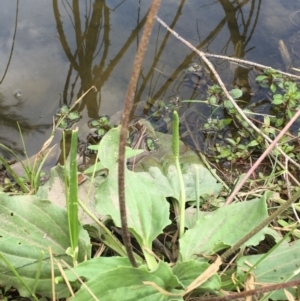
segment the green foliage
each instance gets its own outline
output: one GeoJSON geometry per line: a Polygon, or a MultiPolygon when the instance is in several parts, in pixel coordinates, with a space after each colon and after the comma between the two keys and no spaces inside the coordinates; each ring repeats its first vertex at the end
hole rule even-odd
{"type": "MultiPolygon", "coordinates": [[[[300,241],[298,240],[290,244],[285,241],[278,247],[259,264],[256,268],[251,271],[253,274],[257,282],[264,283],[283,283],[287,281],[292,280],[300,279],[300,270],[298,264],[295,262],[299,262],[299,253],[300,241]]],[[[255,265],[264,255],[242,256],[237,262],[238,266],[237,271],[237,276],[239,279],[243,279],[244,275],[249,271],[251,266],[255,265]]],[[[286,300],[286,295],[283,290],[278,290],[271,293],[268,297],[274,300],[286,300]]],[[[295,289],[289,287],[288,291],[293,295],[295,295],[295,289]]]]}
{"type": "Polygon", "coordinates": [[[67,129],[71,127],[75,122],[79,121],[81,117],[78,111],[72,109],[65,105],[62,105],[57,112],[55,116],[55,121],[56,127],[63,129],[67,129]]]}
{"type": "MultiPolygon", "coordinates": [[[[233,245],[268,216],[265,197],[260,198],[219,208],[212,212],[198,212],[198,208],[178,209],[176,220],[185,212],[185,225],[186,231],[179,240],[179,252],[177,261],[172,268],[164,260],[157,261],[152,250],[152,243],[171,222],[169,218],[170,206],[165,198],[170,198],[179,204],[181,189],[175,159],[171,153],[172,136],[160,133],[157,136],[158,152],[150,153],[135,165],[135,172],[125,169],[126,199],[129,229],[143,253],[145,262],[138,258],[139,268],[133,268],[126,257],[104,257],[89,259],[89,239],[80,225],[78,264],[70,271],[66,271],[66,275],[72,286],[79,289],[71,300],[110,300],[118,299],[127,300],[183,300],[187,291],[199,276],[207,274],[212,265],[205,256],[215,254],[233,245]],[[78,284],[77,277],[83,277],[85,281],[84,285],[78,284]],[[82,261],[86,253],[88,260],[82,261]]],[[[32,292],[41,293],[45,296],[51,296],[51,278],[48,246],[50,245],[55,258],[62,256],[71,265],[74,259],[65,254],[66,249],[72,245],[68,228],[76,233],[75,229],[68,225],[71,211],[69,206],[67,211],[37,197],[29,196],[10,197],[5,196],[0,203],[7,219],[0,227],[0,235],[5,238],[4,243],[0,244],[0,251],[18,272],[32,292]],[[39,259],[41,250],[45,253],[43,260],[39,259]],[[18,219],[11,222],[11,218],[18,219]]],[[[105,135],[97,147],[102,166],[95,166],[100,174],[94,194],[96,205],[94,214],[109,217],[116,227],[120,227],[120,221],[117,184],[117,156],[120,128],[113,128],[105,135]],[[107,172],[102,174],[100,168],[104,168],[107,172]]],[[[186,197],[185,204],[195,204],[199,199],[201,203],[219,199],[222,187],[202,164],[194,153],[188,150],[178,140],[180,165],[186,197]]],[[[205,280],[191,288],[197,296],[209,293],[217,293],[227,284],[216,271],[209,274],[205,280]]],[[[61,167],[61,176],[57,173],[41,190],[40,195],[50,196],[49,191],[56,191],[55,176],[64,179],[63,173],[68,175],[67,182],[74,185],[75,169],[71,164],[72,173],[61,167]]],[[[28,296],[28,292],[8,268],[4,278],[0,278],[1,283],[17,287],[22,295],[28,296]],[[11,277],[11,282],[7,283],[7,272],[11,277]]],[[[267,234],[275,235],[266,227],[245,243],[244,247],[258,245],[267,234]]],[[[57,295],[67,297],[67,289],[56,267],[55,270],[57,295]]],[[[105,244],[110,245],[106,238],[109,230],[103,227],[99,236],[105,244]]],[[[78,193],[68,193],[73,196],[68,206],[74,205],[81,189],[79,186],[78,193]]],[[[127,149],[127,158],[139,154],[140,150],[127,149]]],[[[291,275],[294,267],[287,265],[287,273],[291,275]]],[[[253,260],[256,256],[248,256],[247,262],[253,260]]],[[[242,279],[244,271],[238,276],[242,279]]],[[[266,128],[269,123],[266,117],[266,128]]],[[[267,280],[273,282],[274,278],[267,280]]],[[[5,265],[0,259],[0,264],[5,265]]]]}
{"type": "Polygon", "coordinates": [[[72,131],[71,148],[70,159],[70,163],[69,174],[65,173],[65,178],[66,190],[65,189],[66,196],[66,200],[68,220],[69,231],[70,235],[70,239],[71,245],[67,252],[73,259],[73,264],[77,266],[78,248],[79,229],[78,212],[78,190],[77,167],[77,161],[76,159],[77,155],[78,129],[72,131]]]}
{"type": "MultiPolygon", "coordinates": [[[[164,192],[153,188],[155,184],[154,180],[148,174],[144,173],[138,174],[126,169],[125,173],[126,183],[126,189],[125,193],[126,199],[126,205],[128,213],[128,225],[129,229],[140,245],[146,258],[150,269],[154,269],[156,265],[154,258],[148,253],[148,249],[152,249],[152,242],[170,222],[168,218],[169,206],[164,200],[166,196],[164,192]]],[[[119,211],[117,179],[118,181],[118,170],[117,159],[119,140],[119,129],[112,129],[101,141],[99,145],[99,154],[102,164],[110,171],[107,177],[99,186],[95,194],[96,208],[101,214],[110,215],[116,226],[120,227],[121,223],[119,211]]]]}
{"type": "MultiPolygon", "coordinates": [[[[195,259],[204,255],[214,254],[233,245],[242,237],[248,233],[257,225],[267,217],[267,210],[265,200],[262,196],[262,198],[248,202],[233,204],[230,206],[224,206],[212,212],[202,213],[197,220],[195,212],[189,211],[187,228],[189,228],[180,241],[180,252],[181,260],[184,261],[195,259]]],[[[261,232],[248,241],[246,245],[257,245],[260,241],[264,239],[264,233],[261,232]]]]}
{"type": "MultiPolygon", "coordinates": [[[[31,290],[35,289],[35,293],[50,297],[52,296],[51,281],[51,266],[49,256],[49,248],[51,248],[53,256],[58,259],[63,259],[70,264],[72,264],[71,258],[64,253],[70,245],[67,216],[66,210],[58,207],[46,200],[43,200],[35,196],[11,196],[3,194],[0,197],[1,224],[0,229],[1,240],[0,249],[1,255],[5,257],[23,279],[31,290]],[[41,251],[45,254],[41,266],[39,264],[41,251]],[[40,271],[38,281],[36,281],[36,276],[38,271],[40,271]]],[[[19,280],[17,276],[13,274],[12,270],[0,259],[0,283],[9,286],[13,286],[18,289],[22,296],[29,296],[28,291],[19,280]]],[[[79,244],[79,261],[83,260],[86,255],[89,259],[90,253],[89,238],[86,232],[81,228],[79,244]]],[[[66,286],[60,283],[56,288],[57,298],[66,297],[68,293],[66,286]]],[[[56,265],[54,269],[56,276],[61,275],[56,265]]]]}
{"type": "MultiPolygon", "coordinates": [[[[22,161],[20,157],[12,150],[0,143],[0,147],[6,150],[12,154],[18,161],[20,166],[23,171],[22,176],[18,175],[10,165],[6,161],[4,158],[0,157],[0,162],[4,165],[6,169],[19,186],[23,193],[35,193],[39,187],[41,178],[43,175],[42,169],[53,148],[44,148],[36,155],[30,158],[28,157],[24,140],[22,134],[21,129],[18,124],[19,130],[22,144],[23,146],[26,159],[22,161]]],[[[12,189],[8,191],[13,191],[14,189],[13,185],[10,185],[12,189]]]]}
{"type": "MultiPolygon", "coordinates": [[[[118,153],[120,129],[114,128],[106,115],[89,122],[90,129],[94,130],[93,138],[101,140],[99,144],[89,148],[98,152],[99,161],[87,170],[85,174],[93,174],[94,188],[88,187],[83,194],[77,182],[76,154],[77,150],[77,130],[73,133],[69,168],[59,166],[52,170],[50,180],[37,194],[43,198],[35,196],[10,197],[4,193],[0,195],[0,210],[5,219],[0,228],[0,271],[0,285],[15,286],[23,296],[34,296],[39,293],[47,297],[51,297],[51,271],[49,245],[56,260],[62,258],[68,263],[74,265],[71,271],[66,271],[66,277],[77,290],[72,300],[138,300],[183,300],[188,290],[197,296],[210,293],[219,294],[220,289],[241,287],[246,277],[246,273],[250,273],[249,264],[260,263],[251,271],[258,282],[277,283],[299,277],[299,268],[294,266],[294,261],[299,261],[298,240],[290,245],[283,243],[267,255],[257,255],[239,256],[237,267],[230,267],[230,275],[236,272],[238,283],[234,283],[218,271],[208,272],[214,266],[207,258],[233,246],[268,217],[266,202],[267,194],[247,202],[237,203],[219,208],[217,204],[223,203],[222,187],[194,153],[184,147],[178,136],[179,116],[174,112],[173,136],[159,133],[145,137],[144,150],[126,149],[126,158],[130,158],[135,171],[125,168],[125,194],[129,229],[144,257],[135,254],[139,267],[131,267],[121,242],[113,235],[108,225],[121,226],[118,197],[118,153]],[[172,266],[161,257],[158,261],[151,244],[173,223],[179,228],[179,249],[172,266]],[[94,258],[90,259],[89,237],[78,221],[79,204],[96,224],[91,225],[91,220],[86,222],[91,236],[100,240],[120,256],[94,258]],[[58,207],[45,200],[57,197],[57,182],[65,189],[61,194],[67,205],[67,210],[58,207]],[[95,191],[89,196],[95,200],[95,206],[87,207],[81,201],[88,191],[95,191]],[[216,208],[211,212],[201,210],[201,205],[214,204],[216,208]],[[170,221],[170,203],[174,212],[175,218],[170,221]],[[84,277],[84,286],[78,283],[78,277],[84,277]],[[204,275],[208,276],[201,282],[194,281],[204,275]],[[274,268],[274,262],[285,262],[280,266],[274,268]],[[105,216],[105,222],[99,222],[99,216],[105,216]]],[[[248,158],[264,147],[264,140],[254,132],[237,112],[232,103],[226,99],[219,85],[208,86],[207,99],[196,101],[210,105],[211,115],[198,127],[207,139],[219,141],[213,146],[215,161],[229,160],[233,162],[248,158]],[[236,136],[222,136],[232,125],[238,129],[236,136]],[[218,109],[225,110],[229,117],[216,115],[218,109]]],[[[263,132],[273,139],[278,129],[282,128],[299,108],[300,91],[297,83],[283,77],[269,68],[256,78],[257,82],[272,93],[271,110],[275,117],[264,115],[260,127],[263,132]]],[[[181,107],[184,102],[191,102],[174,96],[167,105],[161,100],[155,105],[150,117],[156,119],[170,117],[170,112],[181,107]]],[[[243,248],[256,246],[265,239],[266,234],[273,236],[277,242],[279,237],[270,228],[265,228],[244,243],[243,248]]],[[[62,107],[57,117],[57,124],[61,125],[65,119],[67,126],[79,118],[75,111],[62,107]]],[[[281,140],[281,148],[293,158],[300,159],[296,146],[288,135],[281,140]]],[[[67,288],[55,264],[56,292],[58,297],[68,297],[67,288]]],[[[243,102],[242,89],[235,88],[229,92],[237,102],[243,102]]],[[[283,292],[273,292],[270,297],[275,300],[285,299],[283,292]]],[[[244,112],[251,115],[252,106],[245,106],[244,112]]],[[[269,181],[277,175],[275,165],[269,181]]],[[[173,247],[168,240],[164,247],[169,250],[173,247]]],[[[272,150],[275,156],[279,155],[278,150],[272,150]]],[[[267,182],[263,175],[258,176],[267,182]]]]}
{"type": "MultiPolygon", "coordinates": [[[[155,271],[150,271],[143,265],[138,268],[134,268],[130,266],[122,265],[118,261],[114,268],[113,265],[102,272],[102,267],[104,260],[99,260],[98,269],[99,273],[86,275],[89,280],[86,282],[86,286],[101,300],[108,301],[119,299],[126,301],[135,300],[152,300],[169,301],[174,300],[183,301],[182,295],[184,290],[178,288],[182,286],[177,277],[173,274],[172,270],[168,264],[164,262],[160,262],[155,271]]],[[[84,286],[80,289],[71,300],[83,301],[95,300],[84,286]]],[[[89,267],[92,263],[90,261],[89,267]]]]}
{"type": "MultiPolygon", "coordinates": [[[[210,146],[210,153],[217,162],[222,161],[229,161],[233,162],[248,159],[255,150],[256,154],[261,149],[265,147],[263,140],[248,124],[239,114],[231,102],[224,97],[224,94],[218,85],[213,85],[208,87],[207,100],[201,101],[218,108],[223,107],[232,118],[233,124],[230,119],[214,118],[208,117],[206,122],[202,125],[201,131],[205,134],[210,133],[210,138],[213,132],[215,143],[210,146]],[[229,127],[236,134],[228,137],[223,135],[229,127]],[[222,139],[218,139],[218,134],[222,139]]],[[[263,74],[257,76],[256,81],[262,87],[269,90],[272,94],[272,101],[270,110],[271,116],[265,114],[263,124],[260,129],[273,140],[276,136],[278,131],[282,129],[300,107],[300,84],[282,75],[271,69],[266,69],[263,74]]],[[[293,158],[299,157],[296,145],[296,138],[292,143],[290,139],[284,138],[282,144],[282,149],[293,158]]],[[[241,89],[235,88],[230,91],[231,96],[238,101],[242,103],[243,94],[241,89]]],[[[243,109],[246,114],[256,114],[250,106],[243,109]]]]}

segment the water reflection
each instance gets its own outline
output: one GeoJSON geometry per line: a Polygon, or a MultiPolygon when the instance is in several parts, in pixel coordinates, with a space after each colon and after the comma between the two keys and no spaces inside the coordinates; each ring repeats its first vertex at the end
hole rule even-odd
{"type": "MultiPolygon", "coordinates": [[[[126,52],[136,39],[142,26],[144,25],[147,16],[144,16],[128,36],[127,41],[122,45],[113,58],[108,58],[111,51],[111,40],[110,10],[105,1],[101,0],[95,0],[94,2],[86,1],[84,6],[80,6],[80,1],[73,1],[71,8],[64,5],[60,8],[57,0],[53,0],[53,9],[58,32],[63,49],[70,62],[70,65],[64,88],[63,97],[64,104],[69,104],[73,101],[73,97],[76,92],[76,98],[79,98],[83,92],[87,91],[92,85],[96,86],[99,96],[101,93],[101,89],[107,81],[115,68],[126,52]],[[60,9],[67,10],[74,29],[76,45],[72,51],[64,31],[63,23],[60,17],[60,9]],[[80,80],[79,90],[75,92],[76,82],[80,80]],[[85,9],[83,21],[81,17],[83,13],[80,9],[85,9]]],[[[98,118],[101,98],[90,93],[82,102],[78,109],[81,111],[86,107],[89,118],[98,118]]],[[[115,6],[114,10],[118,9],[115,6]]]]}
{"type": "MultiPolygon", "coordinates": [[[[12,105],[7,103],[3,94],[0,92],[0,129],[1,127],[0,136],[0,143],[12,149],[15,153],[20,155],[25,153],[21,145],[20,147],[21,136],[19,129],[20,128],[23,138],[33,131],[38,133],[42,133],[50,126],[46,124],[38,125],[30,124],[27,119],[21,116],[18,112],[22,112],[22,107],[25,105],[19,99],[16,104],[12,105]],[[19,137],[16,142],[16,137],[19,137]]],[[[5,149],[1,147],[0,153],[6,158],[11,158],[11,153],[5,149]]]]}
{"type": "MultiPolygon", "coordinates": [[[[101,88],[105,85],[115,69],[120,68],[123,63],[121,61],[134,46],[134,41],[138,42],[139,35],[145,21],[145,16],[136,15],[136,26],[130,31],[123,30],[127,36],[119,49],[111,49],[116,37],[112,36],[111,12],[117,13],[118,5],[112,10],[103,0],[88,1],[82,2],[74,0],[70,6],[66,0],[59,6],[58,0],[53,0],[53,9],[62,48],[70,63],[68,74],[65,83],[63,95],[63,103],[68,104],[72,103],[74,97],[78,98],[94,84],[101,95],[101,88]],[[67,22],[71,22],[74,30],[73,37],[70,32],[66,32],[67,22]],[[69,20],[62,22],[61,15],[69,15],[69,20]],[[69,43],[73,40],[73,46],[69,43]]],[[[141,74],[138,88],[136,92],[136,103],[148,96],[154,99],[159,99],[165,96],[181,92],[185,77],[183,71],[193,60],[200,61],[192,52],[182,57],[180,61],[168,62],[170,72],[165,72],[163,62],[168,51],[177,51],[169,48],[170,33],[158,26],[153,33],[152,42],[154,51],[147,57],[141,74]]],[[[208,35],[202,38],[200,43],[196,47],[200,49],[208,49],[211,43],[218,38],[225,26],[229,28],[229,37],[222,48],[228,54],[229,43],[234,50],[234,55],[241,58],[247,52],[246,48],[254,32],[258,20],[261,1],[251,0],[233,3],[227,0],[218,0],[224,11],[224,16],[208,35]],[[247,5],[245,13],[242,9],[247,5]]],[[[90,94],[82,103],[79,108],[81,112],[86,106],[89,118],[98,118],[101,98],[90,94]]],[[[183,13],[186,0],[182,0],[178,4],[172,19],[169,23],[171,28],[175,27],[183,13]]],[[[240,72],[239,66],[235,71],[235,81],[247,82],[247,72],[240,72]]],[[[199,95],[198,89],[184,89],[185,99],[193,99],[199,95]]],[[[125,11],[119,13],[127,13],[125,11]]]]}
{"type": "MultiPolygon", "coordinates": [[[[14,86],[10,83],[12,98],[14,89],[21,87],[23,98],[27,95],[37,95],[31,104],[26,99],[14,106],[7,101],[7,93],[1,101],[3,108],[0,114],[11,117],[12,125],[5,125],[15,131],[16,120],[23,122],[24,131],[45,133],[31,139],[40,139],[37,150],[50,132],[44,130],[51,127],[52,117],[62,103],[70,105],[94,84],[98,88],[98,93],[89,93],[77,107],[83,116],[80,122],[85,123],[90,119],[106,114],[111,115],[123,108],[124,97],[131,72],[132,64],[146,16],[149,5],[149,1],[117,0],[110,1],[100,0],[75,0],[71,1],[61,0],[52,0],[52,9],[43,10],[22,33],[35,33],[31,36],[18,35],[18,30],[25,28],[28,17],[23,3],[16,0],[15,5],[21,5],[15,9],[16,21],[19,17],[22,27],[17,30],[17,20],[15,26],[15,31],[10,32],[12,41],[16,40],[16,46],[11,42],[11,48],[4,54],[8,64],[0,70],[3,75],[0,88],[7,84],[9,75],[14,80],[15,68],[27,68],[30,75],[37,73],[44,68],[43,72],[36,76],[39,80],[36,85],[26,77],[26,88],[31,87],[27,91],[20,85],[14,86]],[[27,64],[21,65],[13,61],[20,62],[22,56],[13,54],[19,49],[24,52],[31,45],[40,47],[39,52],[33,46],[31,61],[27,58],[27,64]],[[37,54],[41,55],[37,64],[39,69],[34,69],[31,65],[37,54]],[[48,119],[36,119],[40,115],[44,115],[48,119]],[[40,87],[39,94],[35,92],[40,87]]],[[[258,43],[262,33],[256,30],[259,23],[264,26],[266,17],[262,18],[262,13],[268,9],[268,3],[260,0],[246,0],[238,1],[220,0],[212,2],[207,0],[201,2],[181,0],[162,2],[159,15],[168,25],[189,41],[197,48],[209,52],[242,58],[246,56],[256,59],[264,46],[258,43]]],[[[204,99],[207,90],[188,84],[185,70],[192,61],[202,64],[201,59],[173,37],[156,22],[151,38],[135,95],[136,108],[132,113],[132,117],[146,116],[151,110],[151,106],[143,106],[142,102],[150,98],[155,100],[166,99],[173,94],[179,94],[185,99],[204,99]]],[[[234,86],[243,87],[248,91],[248,101],[254,101],[251,97],[252,85],[249,79],[249,69],[223,61],[214,59],[213,63],[229,88],[234,86]]],[[[1,129],[0,140],[5,141],[9,140],[17,146],[19,138],[17,133],[4,137],[1,129]]],[[[37,0],[31,0],[25,5],[28,11],[40,2],[37,0]]],[[[280,1],[273,1],[271,6],[280,5],[280,1]]]]}
{"type": "MultiPolygon", "coordinates": [[[[219,41],[226,31],[226,40],[221,48],[221,53],[239,58],[243,58],[247,52],[253,50],[253,48],[246,49],[255,31],[259,17],[261,1],[251,0],[246,0],[239,3],[238,1],[233,2],[226,0],[220,0],[213,5],[221,5],[224,12],[224,17],[220,19],[213,29],[213,26],[207,36],[201,35],[201,42],[194,46],[199,50],[215,52],[212,45],[215,41],[219,41]]],[[[170,33],[159,28],[156,32],[157,35],[165,35],[159,40],[163,41],[157,46],[151,66],[146,73],[142,72],[140,80],[140,86],[136,94],[138,102],[147,89],[150,95],[153,99],[159,99],[165,96],[174,93],[183,94],[184,99],[203,99],[203,92],[196,88],[184,89],[183,81],[185,79],[183,71],[191,62],[196,61],[202,64],[200,58],[195,53],[191,52],[174,64],[173,72],[163,77],[154,70],[159,70],[162,61],[161,57],[163,52],[170,51],[170,47],[168,44],[170,33]]],[[[222,74],[226,84],[232,87],[243,87],[248,89],[248,98],[251,98],[251,90],[249,82],[249,73],[250,69],[241,67],[237,65],[229,67],[228,62],[221,60],[213,60],[217,70],[222,74]]],[[[180,4],[173,20],[169,26],[173,29],[182,13],[182,9],[184,5],[184,0],[180,4]]],[[[189,37],[182,36],[188,40],[189,37]]]]}
{"type": "MultiPolygon", "coordinates": [[[[248,1],[250,0],[245,0],[240,3],[234,3],[227,0],[219,0],[220,3],[224,11],[226,21],[229,32],[230,33],[227,41],[224,47],[225,50],[231,42],[233,45],[234,52],[233,56],[237,58],[244,58],[246,53],[254,49],[253,47],[247,48],[251,40],[257,26],[258,21],[259,17],[261,4],[261,0],[257,1],[256,0],[248,1]],[[247,11],[243,11],[243,6],[247,4],[250,5],[250,9],[247,9],[247,11]]],[[[252,93],[251,88],[249,81],[249,73],[252,68],[247,68],[239,66],[232,67],[234,75],[232,83],[231,83],[233,87],[242,88],[245,92],[247,91],[249,93],[244,93],[246,103],[250,101],[252,93]]]]}
{"type": "MultiPolygon", "coordinates": [[[[24,153],[24,151],[20,145],[21,135],[25,137],[32,131],[39,133],[45,132],[43,131],[49,127],[47,124],[39,125],[30,124],[27,119],[22,116],[21,112],[24,105],[21,100],[22,100],[22,93],[20,89],[16,89],[12,94],[16,101],[15,102],[7,101],[6,96],[0,92],[0,143],[14,151],[16,154],[20,155],[24,153]]],[[[12,41],[7,62],[0,81],[0,86],[2,85],[5,79],[11,63],[13,55],[18,24],[19,6],[19,0],[16,1],[15,16],[15,20],[12,41]]],[[[1,148],[0,155],[4,156],[7,159],[11,157],[11,153],[5,148],[1,148]]]]}
{"type": "Polygon", "coordinates": [[[3,80],[4,80],[7,73],[7,71],[11,62],[11,60],[14,48],[15,41],[17,29],[18,20],[19,4],[19,0],[17,0],[16,7],[15,23],[14,30],[13,38],[10,52],[7,64],[6,63],[6,67],[2,77],[0,81],[0,85],[2,84],[3,80]]]}

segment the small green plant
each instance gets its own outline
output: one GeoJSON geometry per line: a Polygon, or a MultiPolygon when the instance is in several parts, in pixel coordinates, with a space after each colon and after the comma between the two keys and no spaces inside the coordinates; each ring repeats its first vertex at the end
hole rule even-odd
{"type": "MultiPolygon", "coordinates": [[[[73,258],[73,265],[76,266],[78,258],[78,247],[79,231],[78,208],[78,190],[77,167],[77,155],[78,133],[78,129],[72,131],[71,146],[70,161],[70,165],[67,169],[66,162],[66,155],[64,151],[65,170],[70,172],[65,172],[65,190],[67,210],[68,222],[70,237],[71,246],[65,251],[73,258]]],[[[63,137],[64,146],[64,150],[66,149],[65,140],[65,134],[63,137]]]]}
{"type": "Polygon", "coordinates": [[[65,105],[62,105],[58,110],[55,116],[55,123],[57,128],[64,129],[64,130],[70,128],[75,122],[79,121],[81,117],[78,111],[72,109],[74,106],[71,108],[65,105]]]}
{"type": "Polygon", "coordinates": [[[4,158],[0,157],[0,160],[6,169],[20,187],[23,193],[29,193],[27,192],[35,193],[40,186],[40,180],[43,175],[42,168],[49,155],[52,148],[40,151],[33,159],[28,157],[26,150],[26,146],[24,141],[20,127],[19,126],[19,130],[23,147],[25,152],[26,159],[23,161],[11,150],[1,143],[0,146],[10,152],[15,156],[22,166],[25,173],[23,177],[17,175],[4,158]]]}

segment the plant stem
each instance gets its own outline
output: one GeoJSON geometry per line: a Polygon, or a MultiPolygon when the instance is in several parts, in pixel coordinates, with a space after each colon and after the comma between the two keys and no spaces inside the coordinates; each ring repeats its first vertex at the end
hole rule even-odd
{"type": "Polygon", "coordinates": [[[70,235],[71,249],[71,255],[73,259],[74,266],[77,266],[78,246],[79,231],[78,210],[78,187],[77,166],[77,162],[76,158],[77,154],[78,134],[78,128],[72,131],[70,157],[69,182],[68,192],[67,205],[68,223],[70,235]]]}
{"type": "Polygon", "coordinates": [[[177,111],[173,111],[173,121],[172,142],[172,149],[174,158],[179,181],[180,189],[180,194],[178,202],[179,202],[179,235],[180,239],[184,234],[185,222],[185,207],[186,199],[184,182],[179,160],[179,117],[177,111]]]}
{"type": "Polygon", "coordinates": [[[123,114],[121,124],[121,128],[119,149],[118,170],[118,180],[119,200],[120,214],[122,229],[122,234],[124,243],[127,253],[129,259],[133,267],[137,267],[138,266],[133,253],[127,222],[126,206],[125,199],[125,150],[127,134],[127,130],[129,122],[129,118],[133,102],[133,98],[135,93],[141,67],[142,63],[146,50],[147,46],[154,22],[155,17],[157,13],[160,4],[160,0],[153,0],[148,13],[144,31],[141,38],[136,55],[130,80],[125,98],[125,102],[123,114]]]}
{"type": "Polygon", "coordinates": [[[183,179],[183,178],[179,161],[179,160],[178,156],[175,160],[176,167],[178,174],[180,186],[180,201],[179,199],[180,206],[180,210],[179,215],[180,213],[179,219],[180,217],[179,225],[180,223],[179,235],[180,239],[184,234],[185,224],[185,200],[186,202],[185,189],[183,179]]]}
{"type": "MultiPolygon", "coordinates": [[[[151,271],[155,271],[153,270],[157,269],[158,263],[157,263],[155,258],[153,254],[147,250],[148,249],[143,247],[142,249],[143,253],[144,256],[147,263],[148,269],[151,271]]],[[[151,252],[151,249],[150,250],[151,252]]]]}

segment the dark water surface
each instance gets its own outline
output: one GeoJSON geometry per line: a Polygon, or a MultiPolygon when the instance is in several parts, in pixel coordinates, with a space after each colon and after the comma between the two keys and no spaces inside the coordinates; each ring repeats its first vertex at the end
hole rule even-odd
{"type": "MultiPolygon", "coordinates": [[[[88,94],[78,108],[83,117],[79,123],[79,127],[89,120],[105,114],[112,115],[123,108],[124,98],[134,58],[150,1],[124,0],[75,0],[71,1],[59,0],[46,1],[34,0],[12,0],[1,2],[0,11],[0,142],[20,153],[22,149],[16,122],[19,122],[24,136],[27,150],[30,155],[38,151],[51,132],[53,116],[62,104],[72,105],[91,85],[97,86],[98,92],[88,94]]],[[[300,1],[272,0],[243,0],[238,1],[220,0],[216,1],[206,0],[165,0],[161,5],[159,15],[165,22],[196,47],[208,52],[230,56],[237,55],[242,58],[283,69],[278,47],[278,39],[287,40],[292,34],[300,30],[300,1]],[[238,43],[242,46],[238,54],[235,50],[238,43]]],[[[148,98],[161,99],[179,93],[186,99],[198,99],[202,97],[192,88],[182,84],[185,68],[193,61],[198,62],[199,58],[188,48],[172,36],[156,22],[141,73],[135,101],[139,102],[148,98]]],[[[220,62],[216,67],[229,87],[234,78],[227,62],[220,62]]]]}

